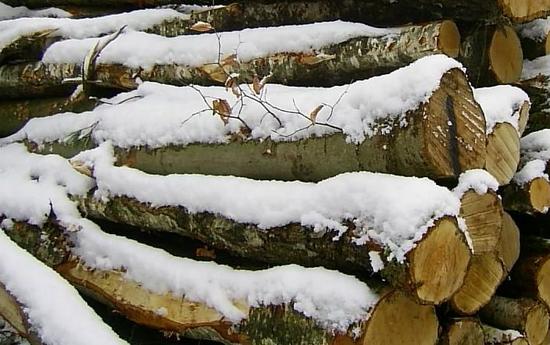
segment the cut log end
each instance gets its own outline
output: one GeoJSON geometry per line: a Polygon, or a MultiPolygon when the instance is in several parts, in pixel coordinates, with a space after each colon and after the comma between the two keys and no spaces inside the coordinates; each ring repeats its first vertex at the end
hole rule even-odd
{"type": "Polygon", "coordinates": [[[521,106],[519,110],[518,126],[518,130],[520,134],[521,137],[525,131],[529,120],[530,110],[531,107],[530,102],[525,101],[521,106]]]}
{"type": "Polygon", "coordinates": [[[523,53],[520,40],[513,27],[505,26],[500,29],[496,30],[491,40],[489,51],[489,60],[491,69],[497,82],[504,84],[516,82],[520,79],[523,67],[523,53]]]}
{"type": "Polygon", "coordinates": [[[468,80],[463,72],[457,69],[453,69],[444,75],[440,84],[440,88],[435,91],[430,99],[425,110],[428,115],[428,123],[425,127],[424,137],[426,141],[422,147],[426,148],[423,155],[429,159],[440,177],[457,176],[462,172],[470,169],[481,168],[485,165],[486,148],[485,119],[481,109],[475,100],[468,80]]]}
{"type": "Polygon", "coordinates": [[[514,220],[512,218],[507,212],[504,212],[503,219],[503,224],[501,237],[499,240],[497,247],[498,256],[502,261],[505,267],[507,272],[509,273],[517,261],[519,257],[520,253],[520,231],[514,220]]]}
{"type": "Polygon", "coordinates": [[[365,333],[359,344],[366,345],[390,345],[413,344],[423,345],[436,344],[438,336],[438,330],[439,326],[437,317],[433,306],[425,305],[421,305],[413,301],[402,292],[395,290],[384,296],[382,300],[378,303],[367,323],[365,333]]]}
{"type": "Polygon", "coordinates": [[[540,345],[543,341],[548,331],[550,318],[548,311],[545,305],[541,303],[536,303],[528,312],[526,319],[525,328],[525,333],[526,337],[530,344],[536,345],[540,345]]]}
{"type": "Polygon", "coordinates": [[[420,301],[436,304],[442,303],[460,288],[464,279],[471,256],[470,250],[465,241],[464,236],[458,228],[455,222],[445,218],[439,221],[428,233],[415,249],[409,255],[411,271],[410,272],[412,285],[417,287],[415,292],[420,301]]]}
{"type": "Polygon", "coordinates": [[[465,278],[463,286],[453,296],[450,301],[451,307],[458,313],[464,315],[473,315],[489,302],[494,294],[497,288],[503,280],[506,274],[502,262],[493,255],[488,254],[472,257],[471,263],[465,278]]]}
{"type": "Polygon", "coordinates": [[[483,330],[480,324],[476,319],[470,318],[461,318],[459,319],[453,320],[446,326],[439,345],[484,345],[484,335],[483,330]]]}
{"type": "Polygon", "coordinates": [[[547,16],[550,12],[550,0],[502,0],[498,2],[500,2],[505,14],[515,23],[524,23],[535,19],[540,18],[547,16]]]}
{"type": "Polygon", "coordinates": [[[492,133],[487,136],[487,152],[485,169],[495,177],[501,186],[509,183],[517,170],[520,160],[520,138],[517,130],[510,123],[498,123],[494,128],[492,133]]]}
{"type": "Polygon", "coordinates": [[[473,190],[469,190],[461,197],[461,203],[460,216],[465,220],[472,243],[475,255],[477,255],[494,251],[500,239],[503,225],[503,208],[499,197],[495,192],[490,192],[483,194],[479,194],[473,190]]]}
{"type": "Polygon", "coordinates": [[[550,205],[550,183],[545,178],[539,177],[530,182],[528,190],[530,201],[532,206],[535,211],[542,213],[546,213],[550,205]]]}
{"type": "Polygon", "coordinates": [[[538,298],[542,301],[550,308],[550,255],[546,256],[543,262],[540,266],[536,273],[536,279],[538,294],[538,298]]]}
{"type": "Polygon", "coordinates": [[[452,20],[446,20],[441,23],[440,31],[438,39],[438,48],[445,54],[453,58],[457,58],[459,54],[461,37],[460,39],[460,33],[457,26],[452,20]]]}

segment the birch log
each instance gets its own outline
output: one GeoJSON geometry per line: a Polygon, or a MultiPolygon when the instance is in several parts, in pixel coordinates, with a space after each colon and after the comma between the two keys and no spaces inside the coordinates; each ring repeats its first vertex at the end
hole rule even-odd
{"type": "Polygon", "coordinates": [[[52,264],[61,275],[85,293],[110,306],[129,319],[137,323],[151,328],[192,338],[221,342],[225,344],[258,344],[265,343],[281,345],[286,344],[330,345],[367,344],[401,344],[413,342],[424,345],[437,344],[438,322],[433,306],[429,306],[417,304],[400,291],[375,286],[372,288],[379,292],[379,298],[373,307],[368,319],[363,320],[352,327],[349,332],[332,332],[321,327],[311,319],[298,312],[290,305],[285,304],[253,307],[242,301],[234,301],[234,306],[246,314],[245,319],[239,323],[233,323],[226,319],[216,310],[208,306],[171,293],[159,294],[149,291],[137,283],[126,278],[123,272],[114,270],[90,269],[72,255],[66,245],[49,247],[45,244],[55,242],[62,230],[53,222],[48,222],[42,229],[23,223],[16,223],[9,235],[19,244],[41,259],[52,264]],[[402,324],[401,332],[393,332],[388,324],[402,324]],[[362,335],[358,338],[354,338],[352,330],[355,326],[362,335]],[[54,239],[47,240],[52,234],[54,239]]]}

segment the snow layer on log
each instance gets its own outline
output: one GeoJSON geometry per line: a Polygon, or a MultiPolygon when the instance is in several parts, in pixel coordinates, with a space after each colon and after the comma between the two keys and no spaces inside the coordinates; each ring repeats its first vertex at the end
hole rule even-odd
{"type": "Polygon", "coordinates": [[[214,213],[241,223],[251,223],[265,229],[296,223],[321,231],[331,230],[337,233],[336,239],[347,230],[346,221],[353,222],[356,228],[354,232],[356,243],[360,244],[367,239],[374,240],[390,250],[389,259],[395,258],[402,263],[407,252],[411,250],[436,220],[445,216],[458,216],[461,202],[453,193],[425,178],[404,177],[364,172],[342,174],[317,183],[295,182],[262,181],[233,177],[194,175],[177,175],[163,176],[147,174],[135,169],[113,166],[114,159],[111,145],[106,143],[94,150],[86,151],[72,158],[93,168],[97,186],[95,197],[127,196],[156,207],[165,206],[181,206],[193,213],[206,212],[214,213]]]}
{"type": "MultiPolygon", "coordinates": [[[[91,111],[78,114],[65,113],[29,121],[19,132],[0,141],[2,143],[24,140],[41,143],[67,140],[72,134],[89,135],[96,144],[109,140],[117,147],[128,148],[138,146],[156,148],[168,145],[185,145],[193,143],[227,143],[233,134],[241,133],[243,123],[236,118],[227,118],[227,125],[217,116],[212,116],[211,106],[206,99],[223,99],[234,106],[233,115],[241,118],[251,130],[250,138],[257,140],[289,141],[338,133],[340,128],[349,141],[358,144],[375,134],[388,134],[395,124],[404,127],[406,114],[428,100],[437,88],[442,77],[449,70],[462,67],[458,62],[443,55],[435,55],[420,59],[410,65],[386,75],[356,82],[350,85],[327,88],[302,88],[266,84],[262,97],[251,95],[256,98],[242,97],[244,107],[236,96],[222,87],[177,87],[153,83],[144,83],[135,91],[118,95],[109,101],[112,105],[102,105],[91,111]],[[331,126],[312,125],[311,112],[322,106],[316,115],[315,123],[326,123],[331,126]],[[265,108],[274,115],[267,114],[265,108]]],[[[248,90],[249,85],[243,85],[242,90],[248,90]]]]}
{"type": "Polygon", "coordinates": [[[0,3],[0,20],[4,20],[20,18],[27,17],[43,17],[66,18],[71,16],[70,13],[61,9],[53,8],[49,8],[37,10],[32,10],[24,6],[12,7],[1,2],[0,3]]]}
{"type": "Polygon", "coordinates": [[[522,73],[521,80],[525,80],[529,79],[534,78],[540,75],[546,76],[550,75],[550,55],[546,55],[532,60],[524,60],[524,64],[522,73]]]}
{"type": "Polygon", "coordinates": [[[514,177],[514,182],[521,186],[539,177],[549,180],[549,176],[547,172],[547,164],[550,159],[550,129],[546,129],[531,133],[521,139],[521,157],[523,165],[514,177]]]}
{"type": "MultiPolygon", "coordinates": [[[[114,32],[126,25],[128,29],[135,30],[144,30],[165,21],[181,18],[188,18],[189,16],[170,9],[145,9],[124,13],[92,18],[83,18],[79,19],[65,18],[24,18],[2,21],[0,23],[0,48],[12,42],[22,36],[38,32],[49,30],[55,30],[54,35],[68,38],[81,39],[91,37],[96,37],[108,33],[114,32]]],[[[136,48],[143,47],[143,42],[134,42],[136,48]]]]}
{"type": "MultiPolygon", "coordinates": [[[[69,191],[78,192],[89,187],[90,178],[75,171],[67,161],[53,155],[43,156],[28,153],[22,144],[14,144],[0,148],[0,207],[0,213],[9,219],[33,222],[37,224],[43,224],[53,212],[63,228],[74,230],[69,233],[75,246],[72,250],[91,268],[123,271],[126,278],[139,282],[145,288],[160,294],[170,292],[207,305],[214,308],[231,321],[237,322],[246,317],[245,313],[235,305],[234,301],[244,301],[251,306],[292,304],[294,309],[315,320],[321,325],[332,330],[346,331],[349,326],[367,318],[370,310],[379,299],[378,295],[357,279],[338,272],[319,268],[309,269],[294,265],[284,266],[256,272],[237,270],[216,264],[175,257],[162,250],[146,246],[119,236],[106,234],[94,223],[81,217],[76,206],[68,197],[69,191]]],[[[275,184],[260,193],[267,192],[266,199],[276,199],[280,186],[275,184]]],[[[37,291],[36,286],[43,285],[44,281],[34,284],[25,277],[15,276],[24,280],[25,286],[37,291]]],[[[19,272],[20,266],[13,266],[13,260],[0,260],[0,270],[3,263],[15,272],[19,272]]],[[[232,189],[231,177],[220,181],[229,184],[225,189],[232,189]]],[[[246,181],[236,179],[234,184],[246,187],[246,181]]],[[[122,169],[123,178],[132,178],[131,174],[122,169]]],[[[98,342],[97,337],[89,337],[94,343],[109,344],[109,342],[98,342]]],[[[88,154],[98,156],[103,153],[97,150],[88,154]]],[[[80,327],[65,327],[70,330],[82,331],[80,327]]],[[[106,163],[104,169],[117,169],[106,163]]],[[[233,193],[247,193],[245,188],[233,193]]],[[[9,227],[10,221],[4,220],[4,226],[9,227]]],[[[97,172],[102,175],[100,165],[97,172]]],[[[0,251],[1,258],[5,251],[0,251]]],[[[219,196],[212,194],[213,199],[219,196]]],[[[287,209],[278,211],[285,213],[287,209]]],[[[297,194],[294,198],[301,199],[297,194]]]]}
{"type": "MultiPolygon", "coordinates": [[[[16,298],[18,302],[22,304],[30,325],[45,345],[127,344],[118,337],[84,301],[73,287],[54,271],[43,264],[24,250],[20,248],[8,238],[4,232],[0,230],[0,282],[4,284],[9,293],[16,298]]],[[[11,196],[4,194],[3,198],[11,196]]]]}
{"type": "Polygon", "coordinates": [[[482,108],[486,119],[486,134],[492,133],[496,124],[501,123],[510,123],[519,132],[519,118],[523,103],[530,103],[529,97],[524,91],[519,88],[508,85],[498,85],[498,86],[474,89],[474,96],[476,100],[482,108]]]}
{"type": "Polygon", "coordinates": [[[477,194],[482,195],[487,193],[490,191],[497,191],[499,187],[499,183],[491,174],[486,171],[482,169],[474,169],[466,171],[459,176],[459,180],[457,186],[452,190],[459,198],[463,196],[468,190],[474,190],[477,194]]]}
{"type": "Polygon", "coordinates": [[[518,25],[516,29],[521,37],[528,38],[537,41],[541,42],[546,39],[547,36],[550,31],[550,17],[545,18],[537,19],[525,24],[518,25]]]}
{"type": "MultiPolygon", "coordinates": [[[[174,37],[169,38],[141,32],[128,31],[123,34],[102,51],[96,63],[113,64],[122,64],[129,67],[146,69],[155,65],[163,65],[178,64],[196,67],[208,64],[217,64],[220,58],[236,54],[241,61],[246,61],[279,53],[311,53],[327,45],[340,43],[356,37],[375,37],[399,33],[401,29],[380,29],[363,24],[339,21],[310,24],[251,29],[237,31],[174,37]]],[[[44,63],[64,63],[81,64],[87,54],[101,38],[88,38],[67,40],[55,43],[46,50],[42,59],[44,63]]]]}

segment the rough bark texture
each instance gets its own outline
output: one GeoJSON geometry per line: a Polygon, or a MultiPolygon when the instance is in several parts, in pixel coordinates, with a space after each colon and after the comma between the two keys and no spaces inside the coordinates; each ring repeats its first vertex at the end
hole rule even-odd
{"type": "Polygon", "coordinates": [[[501,192],[504,208],[509,211],[531,214],[545,213],[545,211],[550,205],[550,184],[546,179],[539,177],[521,186],[513,183],[503,188],[501,192]]]}
{"type": "Polygon", "coordinates": [[[525,37],[521,37],[521,42],[524,55],[526,59],[532,60],[538,57],[546,55],[550,52],[550,41],[547,35],[544,39],[540,40],[536,40],[529,38],[525,37]]]}
{"type": "Polygon", "coordinates": [[[480,255],[473,255],[471,262],[464,279],[464,283],[459,289],[451,298],[449,303],[453,311],[460,315],[474,315],[491,300],[497,288],[506,277],[507,273],[502,262],[494,252],[480,255]]]}
{"type": "MultiPolygon", "coordinates": [[[[314,53],[282,53],[238,63],[233,59],[197,67],[191,67],[184,65],[157,65],[149,69],[131,68],[120,65],[97,65],[93,77],[96,87],[102,87],[129,90],[137,87],[137,77],[144,81],[152,81],[176,85],[223,85],[231,73],[239,73],[243,81],[252,81],[254,75],[266,76],[271,73],[270,82],[291,85],[314,86],[332,86],[387,73],[411,63],[419,58],[432,54],[443,53],[456,57],[458,53],[460,38],[456,25],[451,21],[441,21],[422,25],[408,26],[401,34],[378,37],[360,37],[337,44],[327,46],[314,53]]],[[[4,97],[26,97],[39,94],[46,95],[58,94],[67,88],[57,89],[64,78],[78,77],[79,67],[70,64],[46,65],[36,63],[0,67],[0,94],[4,97]],[[19,86],[19,90],[10,89],[19,86]]]]}
{"type": "MultiPolygon", "coordinates": [[[[401,24],[413,21],[422,21],[453,17],[466,21],[480,21],[493,22],[506,15],[514,23],[525,22],[548,15],[550,11],[550,2],[546,0],[476,0],[465,2],[461,1],[443,0],[435,3],[430,0],[404,0],[397,2],[386,0],[374,0],[360,1],[346,0],[342,1],[325,0],[321,1],[284,1],[284,5],[302,4],[305,13],[300,12],[296,13],[308,18],[308,11],[320,8],[334,10],[328,13],[337,13],[323,20],[332,19],[356,20],[359,18],[375,25],[401,24]]],[[[135,8],[175,4],[187,2],[182,0],[103,0],[97,1],[91,0],[6,0],[5,3],[14,6],[22,6],[38,7],[72,5],[85,6],[130,6],[135,8]]],[[[241,1],[241,6],[249,7],[252,13],[262,13],[265,7],[264,3],[271,4],[275,1],[257,1],[261,4],[251,1],[241,1]]],[[[227,0],[205,1],[198,0],[195,2],[209,5],[214,4],[226,4],[232,2],[227,0]]]]}
{"type": "Polygon", "coordinates": [[[169,293],[161,295],[150,292],[134,282],[124,278],[123,272],[88,269],[74,257],[69,257],[66,244],[56,247],[61,255],[47,248],[40,250],[48,237],[53,236],[49,243],[55,243],[62,230],[53,222],[49,222],[42,230],[24,223],[16,223],[15,227],[8,233],[11,238],[38,258],[43,260],[56,269],[59,273],[82,291],[105,304],[109,305],[134,322],[156,329],[180,334],[186,337],[217,341],[228,344],[260,345],[264,344],[283,345],[290,344],[302,345],[403,344],[415,341],[419,344],[434,345],[437,339],[438,323],[434,307],[417,304],[398,290],[377,287],[380,298],[372,310],[370,318],[356,325],[361,330],[362,336],[354,341],[352,332],[341,334],[335,334],[321,328],[312,320],[293,310],[292,305],[265,306],[252,308],[243,301],[235,301],[235,306],[247,314],[247,318],[238,324],[231,324],[212,308],[169,293]],[[394,332],[390,325],[405,325],[399,332],[394,332]],[[159,308],[164,308],[165,313],[158,313],[159,308]],[[52,261],[52,255],[59,259],[52,261]]]}
{"type": "Polygon", "coordinates": [[[484,345],[484,335],[483,330],[478,320],[474,318],[454,318],[446,322],[443,322],[443,331],[438,344],[441,345],[484,345]]]}
{"type": "Polygon", "coordinates": [[[490,325],[503,329],[514,329],[523,333],[529,342],[529,344],[540,345],[546,336],[549,324],[549,314],[546,306],[536,300],[526,299],[512,299],[499,296],[495,296],[488,305],[481,309],[479,315],[482,321],[490,325]]]}
{"type": "MultiPolygon", "coordinates": [[[[93,217],[136,226],[156,231],[162,231],[175,233],[200,240],[214,247],[227,250],[237,255],[277,264],[290,263],[297,263],[308,266],[320,265],[345,270],[356,270],[373,271],[368,253],[372,250],[384,251],[379,244],[369,242],[363,246],[357,246],[351,242],[351,234],[345,234],[337,241],[333,241],[333,234],[325,234],[321,236],[296,224],[264,231],[252,225],[240,224],[215,215],[204,213],[188,213],[184,208],[170,207],[153,208],[147,205],[128,198],[115,197],[105,203],[92,198],[79,199],[80,208],[86,214],[93,217]]],[[[437,304],[445,300],[460,287],[469,261],[470,254],[463,237],[452,219],[442,219],[436,223],[415,249],[407,254],[407,260],[402,264],[395,262],[386,262],[382,273],[393,285],[401,287],[409,291],[421,301],[437,304]]]]}
{"type": "Polygon", "coordinates": [[[465,65],[470,80],[476,87],[510,83],[518,81],[521,75],[523,64],[523,55],[520,41],[513,27],[508,25],[478,25],[466,32],[462,33],[462,42],[460,51],[459,60],[465,65]]]}
{"type": "Polygon", "coordinates": [[[550,80],[549,76],[544,75],[540,75],[534,78],[520,81],[518,85],[520,87],[529,95],[531,102],[531,106],[529,118],[525,132],[526,134],[547,128],[550,128],[550,105],[549,101],[550,97],[550,80]]]}
{"type": "Polygon", "coordinates": [[[526,297],[543,301],[550,309],[550,245],[548,240],[538,237],[531,237],[523,236],[521,244],[521,253],[519,259],[511,272],[510,279],[505,283],[503,291],[509,296],[518,298],[521,297],[526,297]]]}
{"type": "MultiPolygon", "coordinates": [[[[180,173],[195,173],[217,175],[231,175],[262,179],[317,181],[349,171],[365,171],[384,172],[408,176],[426,176],[436,179],[456,179],[462,171],[483,167],[486,153],[485,134],[485,121],[482,111],[474,100],[467,80],[461,71],[454,69],[443,76],[439,89],[434,92],[430,99],[406,116],[408,125],[404,127],[395,126],[390,133],[372,136],[359,145],[349,144],[341,134],[290,142],[239,140],[224,145],[208,144],[192,144],[185,147],[170,146],[157,149],[137,148],[116,150],[119,164],[124,164],[149,173],[161,174],[180,173]]],[[[63,144],[46,144],[43,152],[53,152],[70,157],[89,145],[89,137],[63,144]]]]}
{"type": "Polygon", "coordinates": [[[14,133],[23,127],[23,126],[30,118],[42,117],[64,112],[81,112],[93,109],[97,102],[88,98],[81,94],[75,96],[54,98],[23,100],[18,100],[0,101],[0,138],[14,133]]]}
{"type": "Polygon", "coordinates": [[[487,152],[485,170],[495,177],[501,186],[506,185],[511,181],[517,170],[520,160],[520,137],[518,131],[509,123],[498,123],[487,137],[487,152]]]}
{"type": "Polygon", "coordinates": [[[503,222],[504,212],[500,198],[494,191],[489,191],[484,194],[478,194],[473,190],[468,190],[461,198],[461,203],[460,216],[465,220],[472,243],[474,254],[479,255],[486,253],[494,252],[498,245],[503,227],[503,222]]]}

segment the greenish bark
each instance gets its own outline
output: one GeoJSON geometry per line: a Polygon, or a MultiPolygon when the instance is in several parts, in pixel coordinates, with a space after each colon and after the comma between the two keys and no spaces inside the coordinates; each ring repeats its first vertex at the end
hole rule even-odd
{"type": "Polygon", "coordinates": [[[550,77],[547,75],[540,75],[534,78],[526,80],[522,80],[518,85],[520,87],[528,94],[531,102],[531,106],[529,114],[529,118],[524,135],[543,129],[550,128],[550,77]]]}
{"type": "Polygon", "coordinates": [[[31,118],[42,117],[64,112],[81,112],[91,110],[95,107],[97,101],[86,98],[83,94],[78,96],[70,97],[22,100],[16,100],[0,101],[0,137],[11,135],[23,127],[26,122],[31,118]]]}

